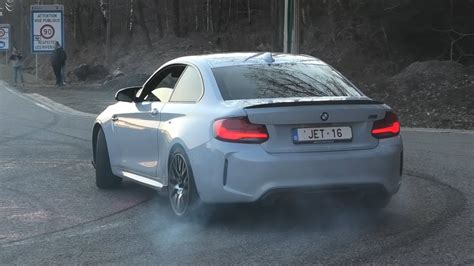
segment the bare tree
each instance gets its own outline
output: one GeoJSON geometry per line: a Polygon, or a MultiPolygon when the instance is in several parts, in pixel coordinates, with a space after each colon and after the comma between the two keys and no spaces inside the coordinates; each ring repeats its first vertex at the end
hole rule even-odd
{"type": "Polygon", "coordinates": [[[155,16],[156,30],[159,36],[159,38],[163,38],[164,35],[162,23],[160,12],[160,7],[159,0],[154,0],[155,16]]]}
{"type": "Polygon", "coordinates": [[[142,0],[137,0],[137,6],[138,23],[140,26],[145,36],[146,43],[148,48],[152,49],[152,44],[148,28],[146,24],[145,18],[143,10],[143,4],[142,0]]]}
{"type": "Polygon", "coordinates": [[[111,13],[110,0],[100,0],[99,2],[101,11],[105,25],[106,30],[105,47],[106,51],[105,52],[106,57],[106,61],[110,61],[111,41],[112,34],[111,17],[111,13]]]}
{"type": "Polygon", "coordinates": [[[173,14],[173,18],[174,22],[173,27],[174,34],[179,37],[181,37],[182,36],[180,24],[180,1],[178,0],[173,0],[172,2],[173,14]]]}
{"type": "Polygon", "coordinates": [[[135,0],[129,0],[129,8],[127,24],[127,32],[126,37],[124,40],[124,44],[125,50],[131,44],[133,40],[133,36],[135,29],[135,23],[136,19],[135,12],[135,0]]]}

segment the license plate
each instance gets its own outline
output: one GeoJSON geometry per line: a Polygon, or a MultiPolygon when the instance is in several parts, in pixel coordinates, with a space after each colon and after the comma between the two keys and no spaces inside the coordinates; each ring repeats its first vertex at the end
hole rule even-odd
{"type": "Polygon", "coordinates": [[[346,141],[350,141],[352,138],[352,132],[351,127],[320,127],[316,128],[297,128],[293,129],[293,140],[295,143],[308,142],[327,142],[346,141]]]}

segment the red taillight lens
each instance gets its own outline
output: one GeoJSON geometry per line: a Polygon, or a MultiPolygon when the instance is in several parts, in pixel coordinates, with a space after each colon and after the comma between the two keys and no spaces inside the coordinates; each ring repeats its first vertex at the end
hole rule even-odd
{"type": "Polygon", "coordinates": [[[373,127],[371,132],[374,137],[379,139],[393,137],[399,135],[400,131],[400,123],[396,114],[392,112],[387,112],[384,119],[380,120],[374,122],[373,127]]]}
{"type": "Polygon", "coordinates": [[[265,125],[253,124],[249,122],[248,118],[244,117],[238,117],[236,118],[231,118],[221,119],[214,122],[214,132],[217,139],[224,141],[230,142],[251,143],[262,143],[268,139],[268,133],[265,125]]]}

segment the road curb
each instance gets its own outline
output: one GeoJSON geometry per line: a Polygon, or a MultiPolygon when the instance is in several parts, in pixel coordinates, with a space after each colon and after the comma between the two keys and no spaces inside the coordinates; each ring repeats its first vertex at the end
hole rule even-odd
{"type": "Polygon", "coordinates": [[[474,135],[474,130],[451,129],[433,128],[416,128],[402,127],[401,130],[403,132],[419,132],[438,133],[448,133],[463,134],[467,134],[474,135]]]}

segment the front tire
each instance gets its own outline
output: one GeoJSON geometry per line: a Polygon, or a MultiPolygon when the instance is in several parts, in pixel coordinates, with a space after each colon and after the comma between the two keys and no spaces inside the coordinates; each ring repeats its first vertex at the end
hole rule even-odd
{"type": "Polygon", "coordinates": [[[199,202],[199,196],[195,184],[192,169],[186,154],[182,148],[178,147],[172,151],[169,162],[168,171],[168,196],[172,211],[178,216],[189,216],[191,212],[194,212],[199,202]]]}
{"type": "Polygon", "coordinates": [[[111,168],[109,155],[106,141],[105,136],[102,129],[99,130],[97,137],[95,160],[96,172],[96,184],[98,188],[103,189],[107,189],[116,188],[121,185],[122,179],[118,177],[113,174],[111,168]]]}

